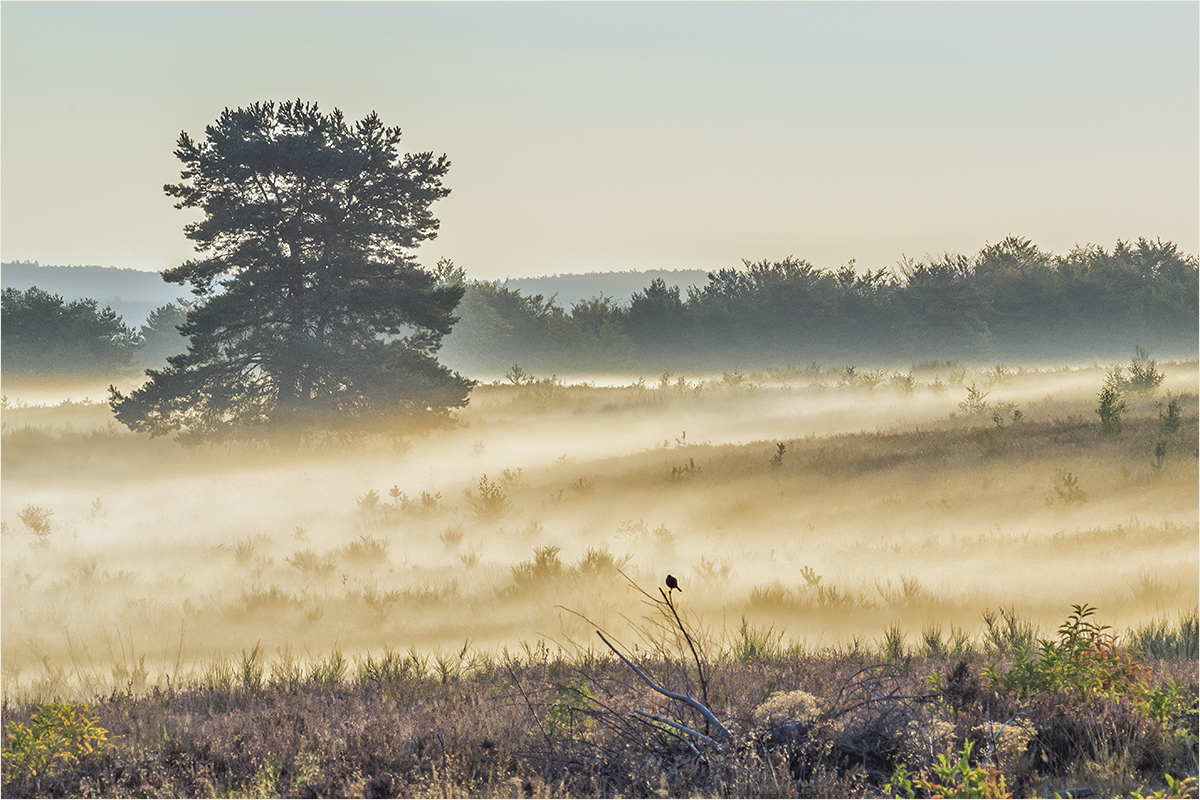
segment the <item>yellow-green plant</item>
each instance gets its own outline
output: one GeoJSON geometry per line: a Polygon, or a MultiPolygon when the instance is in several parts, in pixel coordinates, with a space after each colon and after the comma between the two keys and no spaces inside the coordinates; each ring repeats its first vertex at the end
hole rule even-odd
{"type": "Polygon", "coordinates": [[[985,670],[994,686],[1025,696],[1038,692],[1051,693],[1063,690],[1121,696],[1127,693],[1135,686],[1144,686],[1144,669],[1127,655],[1118,652],[1115,635],[1110,627],[1100,625],[1092,620],[1097,610],[1087,604],[1072,605],[1072,613],[1058,630],[1058,641],[1039,640],[1036,648],[1018,647],[1014,649],[1012,669],[1001,676],[993,667],[985,670]]]}
{"type": "Polygon", "coordinates": [[[1138,710],[1176,735],[1187,738],[1191,734],[1178,722],[1187,716],[1193,703],[1173,680],[1161,687],[1151,688],[1147,669],[1127,654],[1118,651],[1116,634],[1108,627],[1092,621],[1097,609],[1086,604],[1072,606],[1072,613],[1058,630],[1058,641],[1039,640],[1037,648],[1015,647],[1012,668],[1002,675],[993,667],[985,668],[985,673],[995,687],[1025,696],[1037,693],[1053,694],[1060,691],[1128,698],[1138,710]]]}
{"type": "Polygon", "coordinates": [[[569,681],[559,689],[559,693],[547,699],[547,733],[551,735],[562,733],[569,737],[586,736],[594,727],[594,719],[588,712],[594,708],[597,698],[595,691],[584,680],[569,681]]]}
{"type": "Polygon", "coordinates": [[[1175,778],[1169,774],[1165,774],[1165,780],[1168,785],[1167,790],[1160,790],[1148,795],[1144,795],[1139,792],[1134,792],[1131,797],[1138,798],[1193,798],[1197,797],[1199,785],[1196,776],[1190,776],[1181,780],[1175,778]]]}
{"type": "Polygon", "coordinates": [[[952,748],[937,756],[937,763],[933,766],[934,780],[927,780],[914,776],[903,763],[898,765],[889,781],[884,787],[885,794],[894,797],[915,798],[918,789],[932,797],[951,798],[1011,798],[1012,794],[1007,789],[1004,776],[1000,770],[972,766],[969,759],[974,743],[966,739],[960,752],[956,754],[952,748]]]}
{"type": "Polygon", "coordinates": [[[1184,722],[1188,716],[1195,717],[1196,713],[1197,701],[1195,697],[1189,697],[1182,687],[1173,680],[1169,680],[1161,687],[1152,689],[1143,684],[1133,686],[1130,693],[1135,707],[1178,737],[1194,747],[1198,740],[1184,722]]]}
{"type": "Polygon", "coordinates": [[[86,704],[50,703],[38,707],[27,725],[14,722],[6,726],[7,740],[0,754],[3,765],[3,778],[5,782],[31,777],[38,780],[59,775],[69,770],[79,762],[81,756],[98,752],[109,746],[106,730],[98,725],[98,721],[86,704]]]}

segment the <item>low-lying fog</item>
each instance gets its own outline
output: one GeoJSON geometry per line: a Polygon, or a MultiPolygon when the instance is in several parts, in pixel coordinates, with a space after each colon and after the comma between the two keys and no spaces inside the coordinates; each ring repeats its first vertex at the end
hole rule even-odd
{"type": "Polygon", "coordinates": [[[591,644],[593,630],[563,607],[619,631],[644,609],[614,565],[651,592],[669,571],[681,579],[680,604],[718,638],[745,618],[813,647],[880,638],[896,622],[915,640],[931,624],[978,629],[981,612],[1010,606],[1050,631],[1075,602],[1099,605],[1102,621],[1120,626],[1192,609],[1197,604],[1197,363],[1160,364],[1168,378],[1153,397],[1131,398],[1122,435],[1097,436],[1095,407],[1105,368],[970,370],[950,364],[910,373],[815,371],[567,385],[557,381],[478,386],[455,426],[408,439],[346,449],[186,448],[117,429],[104,403],[46,401],[103,397],[102,386],[5,384],[2,505],[3,691],[153,682],[201,674],[213,662],[254,648],[318,659],[337,647],[350,656],[391,649],[457,652],[468,638],[474,648],[591,644]],[[1182,396],[1182,429],[1165,433],[1159,418],[1168,394],[1182,396]],[[966,407],[969,386],[984,394],[973,412],[966,407]]]}

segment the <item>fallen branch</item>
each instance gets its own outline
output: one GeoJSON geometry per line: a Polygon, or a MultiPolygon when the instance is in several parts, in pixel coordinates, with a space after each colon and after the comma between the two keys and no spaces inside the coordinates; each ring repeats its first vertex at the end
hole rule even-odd
{"type": "MultiPolygon", "coordinates": [[[[709,708],[688,695],[670,691],[658,685],[643,671],[622,654],[598,629],[597,634],[612,651],[652,689],[669,698],[685,703],[700,713],[713,728],[719,739],[724,740],[733,740],[733,735],[715,716],[709,708]]],[[[711,742],[713,740],[694,731],[688,731],[711,742]]],[[[683,726],[675,726],[687,731],[683,726]]]]}

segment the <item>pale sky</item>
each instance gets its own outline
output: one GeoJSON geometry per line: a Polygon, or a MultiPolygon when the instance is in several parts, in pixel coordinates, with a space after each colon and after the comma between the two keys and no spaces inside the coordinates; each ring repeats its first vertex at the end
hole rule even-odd
{"type": "Polygon", "coordinates": [[[223,109],[262,100],[305,99],[358,120],[373,110],[404,131],[405,149],[449,155],[451,196],[433,206],[442,232],[417,252],[426,265],[447,256],[479,279],[630,269],[714,269],[793,255],[830,268],[856,258],[859,268],[891,267],[903,256],[967,252],[1016,233],[1054,252],[1142,236],[1174,241],[1190,254],[1200,250],[1200,4],[1193,2],[771,2],[568,3],[348,2],[5,2],[0,3],[0,252],[3,259],[163,270],[194,256],[181,228],[190,216],[173,208],[161,185],[180,180],[173,149],[181,129],[198,138],[223,109]]]}

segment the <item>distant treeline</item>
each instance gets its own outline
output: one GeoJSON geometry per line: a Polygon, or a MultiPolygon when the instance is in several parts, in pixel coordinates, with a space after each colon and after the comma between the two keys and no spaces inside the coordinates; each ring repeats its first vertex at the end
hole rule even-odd
{"type": "MultiPolygon", "coordinates": [[[[1197,258],[1163,241],[1117,242],[1111,250],[1095,245],[1080,246],[1061,256],[1042,251],[1026,239],[1010,237],[971,256],[957,254],[900,263],[896,268],[860,271],[849,265],[830,271],[800,259],[765,260],[708,273],[705,285],[681,287],[656,277],[625,304],[603,295],[561,306],[553,295],[526,294],[501,282],[468,282],[462,269],[441,261],[436,271],[441,280],[464,283],[467,291],[456,312],[460,319],[444,342],[440,360],[467,375],[499,376],[514,364],[533,372],[704,370],[825,363],[894,364],[941,358],[1021,362],[1122,358],[1139,346],[1161,357],[1195,357],[1200,345],[1200,284],[1197,258]]],[[[90,299],[70,301],[36,288],[3,290],[3,372],[101,371],[162,363],[167,356],[187,349],[176,329],[186,311],[175,303],[159,307],[139,330],[128,328],[118,314],[90,299]]]]}
{"type": "Polygon", "coordinates": [[[5,374],[60,373],[107,373],[131,370],[140,365],[158,365],[169,356],[185,351],[187,343],[176,328],[185,320],[185,309],[169,303],[156,310],[139,330],[131,329],[111,307],[100,308],[95,299],[67,301],[59,295],[33,287],[27,290],[4,288],[0,302],[0,366],[5,374]]]}
{"type": "Polygon", "coordinates": [[[680,288],[657,278],[623,305],[603,296],[562,307],[541,295],[527,296],[498,282],[470,283],[457,312],[461,319],[445,342],[442,360],[466,373],[499,372],[514,362],[527,369],[568,371],[673,368],[694,369],[853,361],[876,363],[940,357],[1030,361],[1121,356],[1140,345],[1164,355],[1195,355],[1200,339],[1198,264],[1196,257],[1181,253],[1173,243],[1140,239],[1134,244],[1118,241],[1111,251],[1096,245],[1079,246],[1062,256],[1042,251],[1026,239],[1010,237],[971,256],[950,254],[921,261],[907,260],[894,269],[857,271],[852,264],[835,270],[821,269],[804,260],[760,261],[709,273],[706,285],[680,288]]]}

